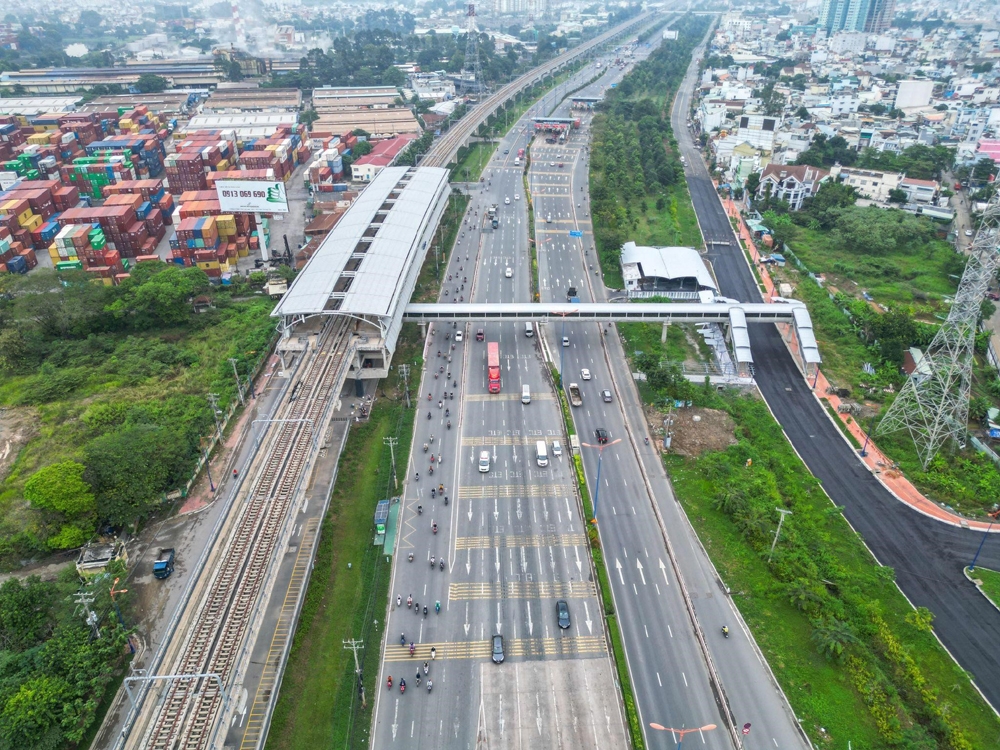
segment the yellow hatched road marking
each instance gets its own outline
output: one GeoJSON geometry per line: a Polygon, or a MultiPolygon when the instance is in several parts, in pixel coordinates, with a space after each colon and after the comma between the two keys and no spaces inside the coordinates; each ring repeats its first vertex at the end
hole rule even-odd
{"type": "Polygon", "coordinates": [[[500,534],[488,536],[465,536],[456,538],[456,549],[489,549],[497,547],[516,547],[571,546],[582,545],[586,543],[586,536],[580,532],[575,534],[542,534],[528,535],[500,534]]]}
{"type": "Polygon", "coordinates": [[[250,750],[257,747],[260,741],[268,707],[275,696],[274,689],[277,683],[279,662],[293,634],[293,621],[297,602],[302,594],[315,538],[318,531],[320,518],[311,518],[304,526],[288,587],[278,618],[274,634],[255,695],[246,719],[246,727],[240,746],[241,750],[250,750]]]}
{"type": "Polygon", "coordinates": [[[568,485],[533,485],[526,486],[522,485],[490,485],[474,486],[464,485],[459,488],[459,499],[475,499],[509,497],[560,497],[572,495],[572,488],[568,485]]]}
{"type": "Polygon", "coordinates": [[[463,447],[472,447],[486,449],[495,446],[527,446],[534,447],[539,440],[546,441],[550,438],[546,436],[539,435],[534,437],[528,436],[519,436],[515,437],[507,436],[492,437],[472,436],[463,437],[461,443],[463,447]]]}
{"type": "MultiPolygon", "coordinates": [[[[570,656],[586,654],[602,654],[607,652],[605,640],[598,636],[568,636],[559,638],[544,638],[510,639],[505,642],[505,651],[507,656],[519,657],[524,656],[570,656]]],[[[436,649],[434,661],[453,659],[485,659],[491,656],[491,641],[449,642],[429,643],[416,645],[414,655],[410,657],[408,648],[391,645],[387,646],[384,661],[388,663],[408,662],[416,664],[431,660],[431,647],[436,649]]]]}
{"type": "MultiPolygon", "coordinates": [[[[520,401],[522,394],[515,392],[505,392],[498,394],[468,394],[464,396],[464,400],[468,402],[499,401],[520,401]]],[[[532,400],[555,400],[554,394],[548,392],[544,392],[531,395],[532,400]]]]}
{"type": "Polygon", "coordinates": [[[496,600],[501,599],[578,598],[596,597],[596,586],[590,581],[506,581],[504,582],[454,582],[449,585],[449,599],[453,601],[459,600],[480,599],[496,600]]]}

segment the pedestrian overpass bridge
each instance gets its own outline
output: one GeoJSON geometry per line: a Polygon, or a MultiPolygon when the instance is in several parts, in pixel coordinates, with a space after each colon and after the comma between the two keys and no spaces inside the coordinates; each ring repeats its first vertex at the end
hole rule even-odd
{"type": "Polygon", "coordinates": [[[819,366],[821,359],[808,310],[802,302],[780,299],[770,303],[740,303],[736,302],[692,303],[468,303],[407,304],[403,311],[402,321],[425,324],[435,322],[625,322],[705,324],[717,324],[725,331],[737,365],[747,369],[753,362],[747,325],[754,323],[777,324],[807,374],[819,366]]]}

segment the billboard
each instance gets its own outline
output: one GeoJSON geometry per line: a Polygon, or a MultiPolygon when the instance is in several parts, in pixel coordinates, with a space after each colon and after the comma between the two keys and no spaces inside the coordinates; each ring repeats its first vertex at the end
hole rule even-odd
{"type": "Polygon", "coordinates": [[[280,181],[218,180],[216,186],[220,208],[223,213],[243,212],[264,213],[287,213],[288,209],[285,185],[280,181]]]}

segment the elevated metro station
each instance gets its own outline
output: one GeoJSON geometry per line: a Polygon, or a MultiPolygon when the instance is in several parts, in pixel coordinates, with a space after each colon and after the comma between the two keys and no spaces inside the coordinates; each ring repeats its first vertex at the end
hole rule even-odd
{"type": "Polygon", "coordinates": [[[433,249],[435,235],[449,198],[448,170],[434,167],[387,167],[371,182],[322,243],[271,313],[280,320],[280,352],[302,351],[306,346],[307,332],[315,332],[315,319],[321,318],[349,326],[346,378],[355,380],[374,379],[387,376],[402,324],[444,322],[628,322],[716,324],[722,329],[733,359],[742,372],[748,372],[753,362],[747,325],[755,323],[776,323],[807,376],[821,361],[808,310],[803,303],[791,299],[767,303],[741,303],[716,297],[711,303],[639,303],[409,304],[426,254],[433,249]]]}

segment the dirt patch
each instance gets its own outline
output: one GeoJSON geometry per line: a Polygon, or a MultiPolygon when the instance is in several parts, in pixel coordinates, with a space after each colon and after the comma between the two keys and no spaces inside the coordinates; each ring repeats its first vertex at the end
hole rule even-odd
{"type": "Polygon", "coordinates": [[[22,447],[38,434],[37,425],[37,415],[32,409],[24,408],[0,408],[0,481],[4,480],[7,476],[22,447]]]}
{"type": "MultiPolygon", "coordinates": [[[[671,412],[672,430],[671,452],[682,456],[697,457],[707,452],[721,451],[737,442],[734,435],[735,423],[725,411],[703,408],[682,408],[671,412]]],[[[658,434],[661,441],[664,433],[664,421],[668,415],[662,412],[647,413],[654,434],[658,434]]]]}

